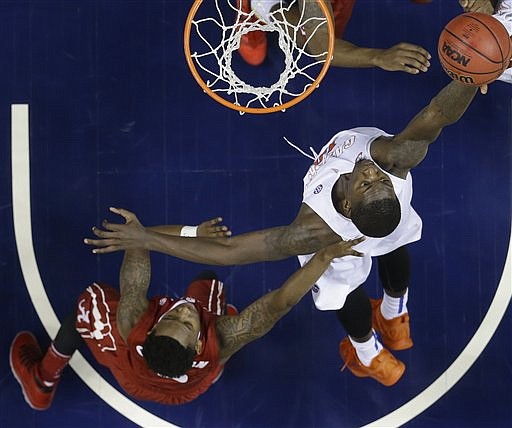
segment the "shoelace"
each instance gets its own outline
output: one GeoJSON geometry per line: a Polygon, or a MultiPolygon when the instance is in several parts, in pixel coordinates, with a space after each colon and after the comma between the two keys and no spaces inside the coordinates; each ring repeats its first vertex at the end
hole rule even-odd
{"type": "Polygon", "coordinates": [[[340,370],[340,372],[344,371],[349,364],[356,361],[355,354],[355,350],[354,350],[350,352],[349,352],[346,359],[345,363],[340,370]]]}

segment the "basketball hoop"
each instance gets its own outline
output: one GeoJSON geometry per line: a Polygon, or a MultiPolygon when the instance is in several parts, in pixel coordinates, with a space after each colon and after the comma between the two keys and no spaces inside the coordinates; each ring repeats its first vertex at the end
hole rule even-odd
{"type": "MultiPolygon", "coordinates": [[[[208,95],[223,105],[240,112],[262,114],[283,111],[305,99],[317,88],[324,77],[331,63],[334,47],[334,28],[329,10],[323,0],[316,0],[323,13],[321,17],[306,17],[303,10],[298,12],[298,23],[294,25],[284,20],[284,15],[293,7],[297,6],[298,0],[281,0],[278,10],[272,12],[270,22],[263,22],[255,16],[254,11],[246,13],[236,7],[233,0],[195,0],[187,17],[184,33],[184,49],[188,65],[195,80],[208,95]],[[239,48],[242,35],[258,30],[277,35],[277,43],[284,58],[283,68],[274,81],[262,84],[247,82],[247,78],[239,78],[240,70],[233,71],[233,58],[243,67],[251,68],[233,54],[239,48]],[[308,53],[308,45],[315,35],[322,31],[328,33],[328,45],[322,53],[308,53]],[[308,35],[303,30],[304,26],[308,27],[308,35]]],[[[266,72],[262,64],[262,70],[258,70],[260,74],[266,72]]]]}

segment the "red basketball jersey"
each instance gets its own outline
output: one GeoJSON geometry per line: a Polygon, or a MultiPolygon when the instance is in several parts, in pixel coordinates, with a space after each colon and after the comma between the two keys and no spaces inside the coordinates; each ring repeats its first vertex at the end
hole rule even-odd
{"type": "Polygon", "coordinates": [[[196,306],[201,318],[201,338],[203,342],[203,352],[196,356],[192,368],[184,375],[177,378],[169,378],[158,375],[148,368],[143,357],[143,346],[147,333],[175,301],[167,297],[155,297],[151,299],[147,310],[130,333],[127,345],[118,333],[116,322],[116,312],[119,299],[119,291],[110,287],[94,283],[83,292],[78,301],[76,328],[99,363],[109,368],[118,382],[125,391],[136,399],[154,401],[166,404],[181,404],[192,400],[207,390],[224,368],[218,362],[218,343],[215,326],[218,315],[207,310],[200,301],[191,296],[184,297],[196,306]]]}

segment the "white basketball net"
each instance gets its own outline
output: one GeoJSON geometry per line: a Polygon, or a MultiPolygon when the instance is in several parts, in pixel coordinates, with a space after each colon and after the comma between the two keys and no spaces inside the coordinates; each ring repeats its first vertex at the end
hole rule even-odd
{"type": "Polygon", "coordinates": [[[281,0],[279,9],[273,12],[271,22],[251,21],[252,16],[257,18],[253,10],[248,14],[236,8],[230,0],[215,0],[215,6],[218,16],[192,20],[193,27],[205,46],[203,51],[191,51],[191,56],[199,67],[205,74],[204,82],[211,91],[226,99],[226,95],[232,97],[230,102],[236,106],[241,106],[261,108],[276,107],[304,93],[314,82],[327,58],[328,51],[317,54],[311,54],[306,51],[309,42],[323,26],[328,33],[327,18],[310,17],[306,19],[302,10],[298,25],[293,25],[285,21],[281,13],[294,6],[297,0],[287,1],[281,0]],[[232,68],[232,56],[239,48],[242,35],[255,30],[277,33],[279,46],[284,55],[284,68],[277,81],[269,86],[254,86],[240,79],[232,68]],[[203,30],[206,25],[219,27],[220,41],[213,43],[203,30]],[[219,2],[229,4],[229,12],[237,17],[223,15],[219,2]],[[290,82],[298,77],[302,79],[298,88],[291,88],[290,82]],[[313,29],[307,38],[301,27],[307,24],[313,29]]]}

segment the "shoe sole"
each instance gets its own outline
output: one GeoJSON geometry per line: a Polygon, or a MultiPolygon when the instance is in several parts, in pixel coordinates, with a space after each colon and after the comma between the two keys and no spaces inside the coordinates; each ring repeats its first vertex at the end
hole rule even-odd
{"type": "Polygon", "coordinates": [[[31,332],[27,331],[22,331],[17,334],[11,343],[9,354],[9,361],[12,373],[20,386],[25,400],[30,407],[35,410],[42,411],[48,409],[48,407],[37,407],[33,405],[25,391],[23,385],[14,368],[12,360],[13,346],[14,343],[18,337],[23,334],[28,334],[36,340],[35,336],[31,332]]]}

